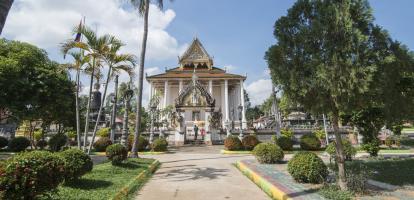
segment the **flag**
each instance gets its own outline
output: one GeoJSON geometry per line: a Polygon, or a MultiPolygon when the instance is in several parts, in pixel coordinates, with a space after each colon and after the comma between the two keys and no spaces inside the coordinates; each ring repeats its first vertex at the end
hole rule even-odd
{"type": "Polygon", "coordinates": [[[78,33],[77,33],[74,41],[76,42],[80,42],[81,38],[81,32],[80,32],[82,25],[82,21],[81,19],[78,29],[78,33]]]}

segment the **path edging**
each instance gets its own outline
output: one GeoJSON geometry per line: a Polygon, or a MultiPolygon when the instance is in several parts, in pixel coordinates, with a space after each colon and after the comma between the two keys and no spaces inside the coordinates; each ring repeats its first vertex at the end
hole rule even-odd
{"type": "Polygon", "coordinates": [[[273,199],[278,200],[291,200],[292,198],[282,190],[278,188],[274,185],[270,183],[265,179],[246,166],[243,162],[239,161],[237,161],[235,165],[242,173],[252,181],[259,187],[268,195],[273,199]]]}
{"type": "Polygon", "coordinates": [[[115,200],[127,199],[125,198],[129,197],[127,196],[134,193],[137,186],[138,186],[137,183],[138,182],[142,181],[147,178],[151,175],[157,170],[160,165],[160,161],[156,160],[155,161],[151,163],[149,167],[141,172],[128,184],[119,190],[113,198],[110,199],[115,200]]]}
{"type": "Polygon", "coordinates": [[[222,149],[220,152],[222,154],[237,154],[246,155],[250,155],[253,153],[250,151],[231,151],[222,149]]]}

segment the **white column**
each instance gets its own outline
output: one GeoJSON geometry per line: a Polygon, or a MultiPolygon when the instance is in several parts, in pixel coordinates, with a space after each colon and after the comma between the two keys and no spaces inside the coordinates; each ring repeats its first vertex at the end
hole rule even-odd
{"type": "Polygon", "coordinates": [[[179,80],[179,94],[182,92],[183,88],[183,81],[181,80],[179,80]]]}
{"type": "Polygon", "coordinates": [[[153,89],[152,82],[149,82],[149,95],[148,102],[150,102],[152,98],[153,94],[153,89]]]}
{"type": "Polygon", "coordinates": [[[163,108],[166,108],[167,106],[168,91],[168,82],[167,79],[164,83],[164,97],[163,101],[164,100],[163,104],[163,108]]]}
{"type": "Polygon", "coordinates": [[[228,89],[228,80],[225,80],[224,84],[225,94],[225,121],[228,122],[229,122],[229,104],[228,100],[229,102],[228,89]]]}
{"type": "Polygon", "coordinates": [[[213,96],[213,91],[212,80],[209,80],[208,85],[208,89],[211,96],[213,96]]]}
{"type": "Polygon", "coordinates": [[[245,104],[244,90],[243,81],[244,80],[240,80],[240,94],[241,104],[243,108],[242,113],[242,128],[246,128],[246,122],[245,109],[246,111],[245,104]]]}

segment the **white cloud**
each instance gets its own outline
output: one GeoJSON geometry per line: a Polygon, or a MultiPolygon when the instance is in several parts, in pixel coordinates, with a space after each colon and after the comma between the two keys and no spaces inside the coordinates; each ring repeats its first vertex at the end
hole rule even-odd
{"type": "MultiPolygon", "coordinates": [[[[59,56],[59,44],[68,39],[73,38],[71,33],[73,26],[78,25],[82,16],[86,16],[86,24],[97,30],[99,34],[110,34],[114,35],[123,41],[127,46],[122,50],[139,55],[143,28],[143,21],[136,10],[124,6],[127,1],[121,0],[74,0],[67,1],[47,0],[17,0],[14,4],[7,20],[4,30],[4,36],[9,39],[25,41],[36,45],[47,50],[54,57],[59,56]]],[[[151,5],[150,9],[149,30],[147,57],[150,60],[162,60],[174,58],[181,52],[183,47],[179,46],[175,38],[173,37],[165,30],[175,17],[175,12],[170,9],[163,11],[159,10],[156,6],[151,5]]]]}
{"type": "Polygon", "coordinates": [[[258,105],[262,103],[270,96],[272,89],[272,81],[269,79],[260,79],[248,84],[245,88],[249,95],[250,100],[253,106],[256,105],[258,105]]]}

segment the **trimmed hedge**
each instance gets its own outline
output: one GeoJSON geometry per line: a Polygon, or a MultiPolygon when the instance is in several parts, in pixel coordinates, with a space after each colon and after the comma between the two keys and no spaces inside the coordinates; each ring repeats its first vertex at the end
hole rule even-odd
{"type": "Polygon", "coordinates": [[[328,174],[327,166],[323,162],[317,155],[311,152],[300,152],[295,154],[292,159],[288,163],[288,171],[295,180],[299,182],[310,183],[321,183],[324,181],[328,174]]]}
{"type": "Polygon", "coordinates": [[[8,142],[7,138],[0,136],[0,149],[6,147],[8,145],[9,141],[8,142]]]}
{"type": "Polygon", "coordinates": [[[50,191],[57,188],[64,178],[65,168],[65,162],[60,156],[46,151],[32,151],[30,152],[25,152],[14,156],[6,161],[0,168],[0,199],[35,199],[39,196],[50,191]]]}
{"type": "Polygon", "coordinates": [[[242,144],[240,140],[237,136],[228,136],[224,141],[224,145],[226,150],[233,151],[241,150],[242,148],[242,144]]]}
{"type": "Polygon", "coordinates": [[[315,136],[317,135],[311,134],[304,134],[300,139],[300,147],[304,150],[309,150],[311,151],[320,150],[321,146],[321,143],[318,137],[315,136]]]}
{"type": "Polygon", "coordinates": [[[293,150],[293,141],[292,139],[285,136],[281,136],[280,138],[275,137],[277,136],[272,136],[272,141],[276,144],[281,148],[286,151],[289,151],[293,150]]]}
{"type": "Polygon", "coordinates": [[[112,145],[112,141],[109,138],[105,137],[101,137],[103,138],[99,138],[93,145],[93,146],[95,149],[95,151],[100,152],[105,152],[107,147],[111,145],[112,145]]]}
{"type": "Polygon", "coordinates": [[[162,138],[158,138],[154,140],[154,141],[151,145],[151,147],[152,151],[159,152],[163,152],[167,151],[168,147],[168,141],[166,139],[162,138]]]}
{"type": "Polygon", "coordinates": [[[124,146],[120,144],[115,144],[108,146],[106,149],[106,155],[108,158],[112,163],[112,165],[117,165],[121,164],[124,160],[126,160],[128,155],[128,151],[125,146],[124,146]]]}
{"type": "Polygon", "coordinates": [[[36,141],[36,146],[43,150],[47,145],[48,144],[45,140],[41,139],[43,140],[36,141]]]}
{"type": "Polygon", "coordinates": [[[64,134],[57,134],[53,136],[49,139],[49,140],[48,144],[51,151],[57,152],[61,150],[63,146],[65,146],[68,140],[68,137],[64,134]]]}
{"type": "Polygon", "coordinates": [[[253,135],[249,135],[244,137],[243,136],[242,142],[243,148],[246,150],[250,151],[254,149],[256,145],[257,145],[261,142],[257,139],[257,137],[253,135]]]}
{"type": "MultiPolygon", "coordinates": [[[[139,136],[138,145],[138,151],[142,151],[146,150],[149,144],[149,140],[146,138],[142,136],[139,136]]],[[[128,138],[128,150],[131,151],[132,149],[133,144],[134,140],[134,135],[129,135],[128,138]]]]}
{"type": "Polygon", "coordinates": [[[268,143],[260,143],[262,144],[258,144],[254,149],[252,153],[255,156],[259,163],[264,163],[269,164],[276,163],[280,161],[284,158],[284,154],[282,149],[278,146],[276,144],[268,143]]]}
{"type": "Polygon", "coordinates": [[[26,150],[31,144],[30,140],[25,137],[19,136],[20,137],[16,137],[10,140],[8,146],[9,149],[14,152],[20,152],[26,150]]]}
{"type": "Polygon", "coordinates": [[[81,150],[77,149],[69,149],[64,151],[59,153],[59,154],[63,159],[65,162],[65,180],[67,181],[71,181],[76,180],[85,174],[91,171],[93,167],[93,163],[89,155],[88,155],[81,150]]]}
{"type": "Polygon", "coordinates": [[[109,137],[110,133],[110,128],[102,128],[97,131],[97,135],[100,137],[109,137]]]}
{"type": "MultiPolygon", "coordinates": [[[[352,146],[351,142],[349,140],[343,139],[342,142],[345,155],[345,160],[351,161],[354,156],[355,156],[357,152],[356,148],[352,146]]],[[[335,144],[337,143],[334,141],[330,143],[329,144],[325,151],[329,154],[331,158],[336,159],[336,149],[335,144]]]]}

